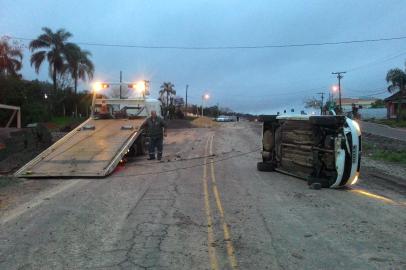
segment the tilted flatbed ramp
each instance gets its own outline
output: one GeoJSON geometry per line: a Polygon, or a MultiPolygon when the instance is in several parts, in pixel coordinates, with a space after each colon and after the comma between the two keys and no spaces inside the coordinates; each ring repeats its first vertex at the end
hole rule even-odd
{"type": "Polygon", "coordinates": [[[141,133],[141,127],[146,118],[138,119],[98,119],[100,120],[89,119],[69,133],[28,163],[14,174],[18,177],[102,177],[111,173],[141,133]]]}

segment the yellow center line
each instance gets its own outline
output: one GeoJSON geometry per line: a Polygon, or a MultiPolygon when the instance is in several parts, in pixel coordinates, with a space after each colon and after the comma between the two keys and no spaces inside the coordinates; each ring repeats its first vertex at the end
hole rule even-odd
{"type": "MultiPolygon", "coordinates": [[[[204,161],[203,172],[203,185],[205,205],[205,211],[207,219],[208,235],[208,249],[211,269],[213,270],[217,270],[219,269],[216,252],[215,243],[215,239],[213,229],[213,225],[211,213],[209,194],[208,190],[207,171],[207,157],[206,157],[204,161]]],[[[205,152],[204,156],[208,156],[207,155],[210,137],[208,139],[205,146],[205,152]]]]}
{"type": "MultiPolygon", "coordinates": [[[[217,207],[219,211],[223,229],[224,237],[225,243],[226,241],[226,246],[229,262],[233,270],[234,269],[238,269],[237,259],[236,258],[234,249],[231,238],[231,235],[229,231],[228,225],[225,220],[225,216],[223,207],[221,201],[220,194],[217,188],[216,179],[214,169],[214,162],[212,158],[210,162],[211,168],[211,176],[213,188],[213,191],[216,202],[217,207]]],[[[210,145],[210,155],[214,154],[213,153],[213,137],[215,136],[211,136],[210,145]]]]}
{"type": "Polygon", "coordinates": [[[370,198],[372,198],[383,201],[384,202],[389,203],[395,205],[401,205],[405,206],[406,204],[406,203],[402,202],[397,202],[389,198],[383,196],[368,192],[364,190],[360,189],[352,189],[351,192],[352,192],[366,196],[370,198]]]}

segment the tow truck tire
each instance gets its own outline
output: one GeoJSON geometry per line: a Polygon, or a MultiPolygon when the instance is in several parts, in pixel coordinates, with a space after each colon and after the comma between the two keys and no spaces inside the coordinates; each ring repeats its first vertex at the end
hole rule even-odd
{"type": "Polygon", "coordinates": [[[137,141],[137,148],[136,146],[137,151],[137,155],[145,155],[147,152],[146,141],[145,136],[140,136],[137,141]]]}
{"type": "Polygon", "coordinates": [[[258,171],[271,172],[275,171],[275,167],[272,163],[264,162],[258,162],[257,165],[257,169],[258,171]]]}
{"type": "Polygon", "coordinates": [[[133,145],[129,148],[129,152],[128,152],[127,156],[131,157],[135,157],[137,152],[137,145],[135,144],[133,145]]]}

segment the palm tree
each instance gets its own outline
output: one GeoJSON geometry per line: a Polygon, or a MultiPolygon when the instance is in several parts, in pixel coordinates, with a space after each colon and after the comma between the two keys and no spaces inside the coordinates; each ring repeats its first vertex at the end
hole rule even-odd
{"type": "Polygon", "coordinates": [[[397,90],[401,91],[405,91],[406,87],[406,73],[402,70],[398,68],[393,68],[395,69],[390,69],[387,73],[386,77],[386,81],[389,83],[391,83],[392,84],[388,86],[388,91],[391,93],[396,92],[397,90]]]}
{"type": "Polygon", "coordinates": [[[66,46],[68,66],[67,67],[74,81],[74,85],[75,95],[77,91],[78,80],[86,81],[86,79],[92,80],[94,72],[94,66],[92,62],[89,58],[91,55],[90,51],[83,50],[75,44],[69,44],[66,46]]]}
{"type": "Polygon", "coordinates": [[[6,76],[10,75],[14,76],[18,76],[17,72],[22,68],[22,60],[23,56],[21,50],[17,48],[14,48],[10,47],[10,46],[6,40],[1,40],[0,43],[0,75],[6,76]]]}
{"type": "Polygon", "coordinates": [[[52,78],[54,90],[57,90],[57,75],[63,72],[67,61],[66,57],[67,51],[66,47],[73,44],[66,41],[73,35],[62,28],[54,32],[50,28],[44,27],[41,29],[45,32],[36,39],[31,41],[29,45],[30,49],[33,53],[31,57],[31,66],[34,65],[36,73],[38,73],[41,66],[45,59],[49,62],[49,73],[52,78]]]}
{"type": "Polygon", "coordinates": [[[171,95],[176,95],[176,92],[174,88],[174,84],[173,84],[170,82],[164,82],[161,86],[161,91],[160,89],[159,93],[162,101],[162,98],[165,94],[166,98],[166,107],[170,106],[169,105],[169,100],[171,95]]]}

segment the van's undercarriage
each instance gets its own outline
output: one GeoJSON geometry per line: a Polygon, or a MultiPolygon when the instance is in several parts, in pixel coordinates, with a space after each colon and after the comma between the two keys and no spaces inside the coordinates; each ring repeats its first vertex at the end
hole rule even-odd
{"type": "Polygon", "coordinates": [[[268,171],[276,170],[306,179],[310,185],[314,183],[319,183],[324,187],[329,187],[339,181],[338,186],[345,185],[349,177],[351,166],[345,166],[345,162],[351,161],[351,151],[352,147],[351,136],[346,136],[344,130],[346,124],[346,120],[344,116],[311,116],[306,119],[284,118],[280,119],[275,116],[267,116],[262,119],[264,123],[263,128],[263,150],[262,154],[263,162],[258,164],[258,169],[268,171]],[[344,169],[340,172],[340,162],[344,169]]]}

